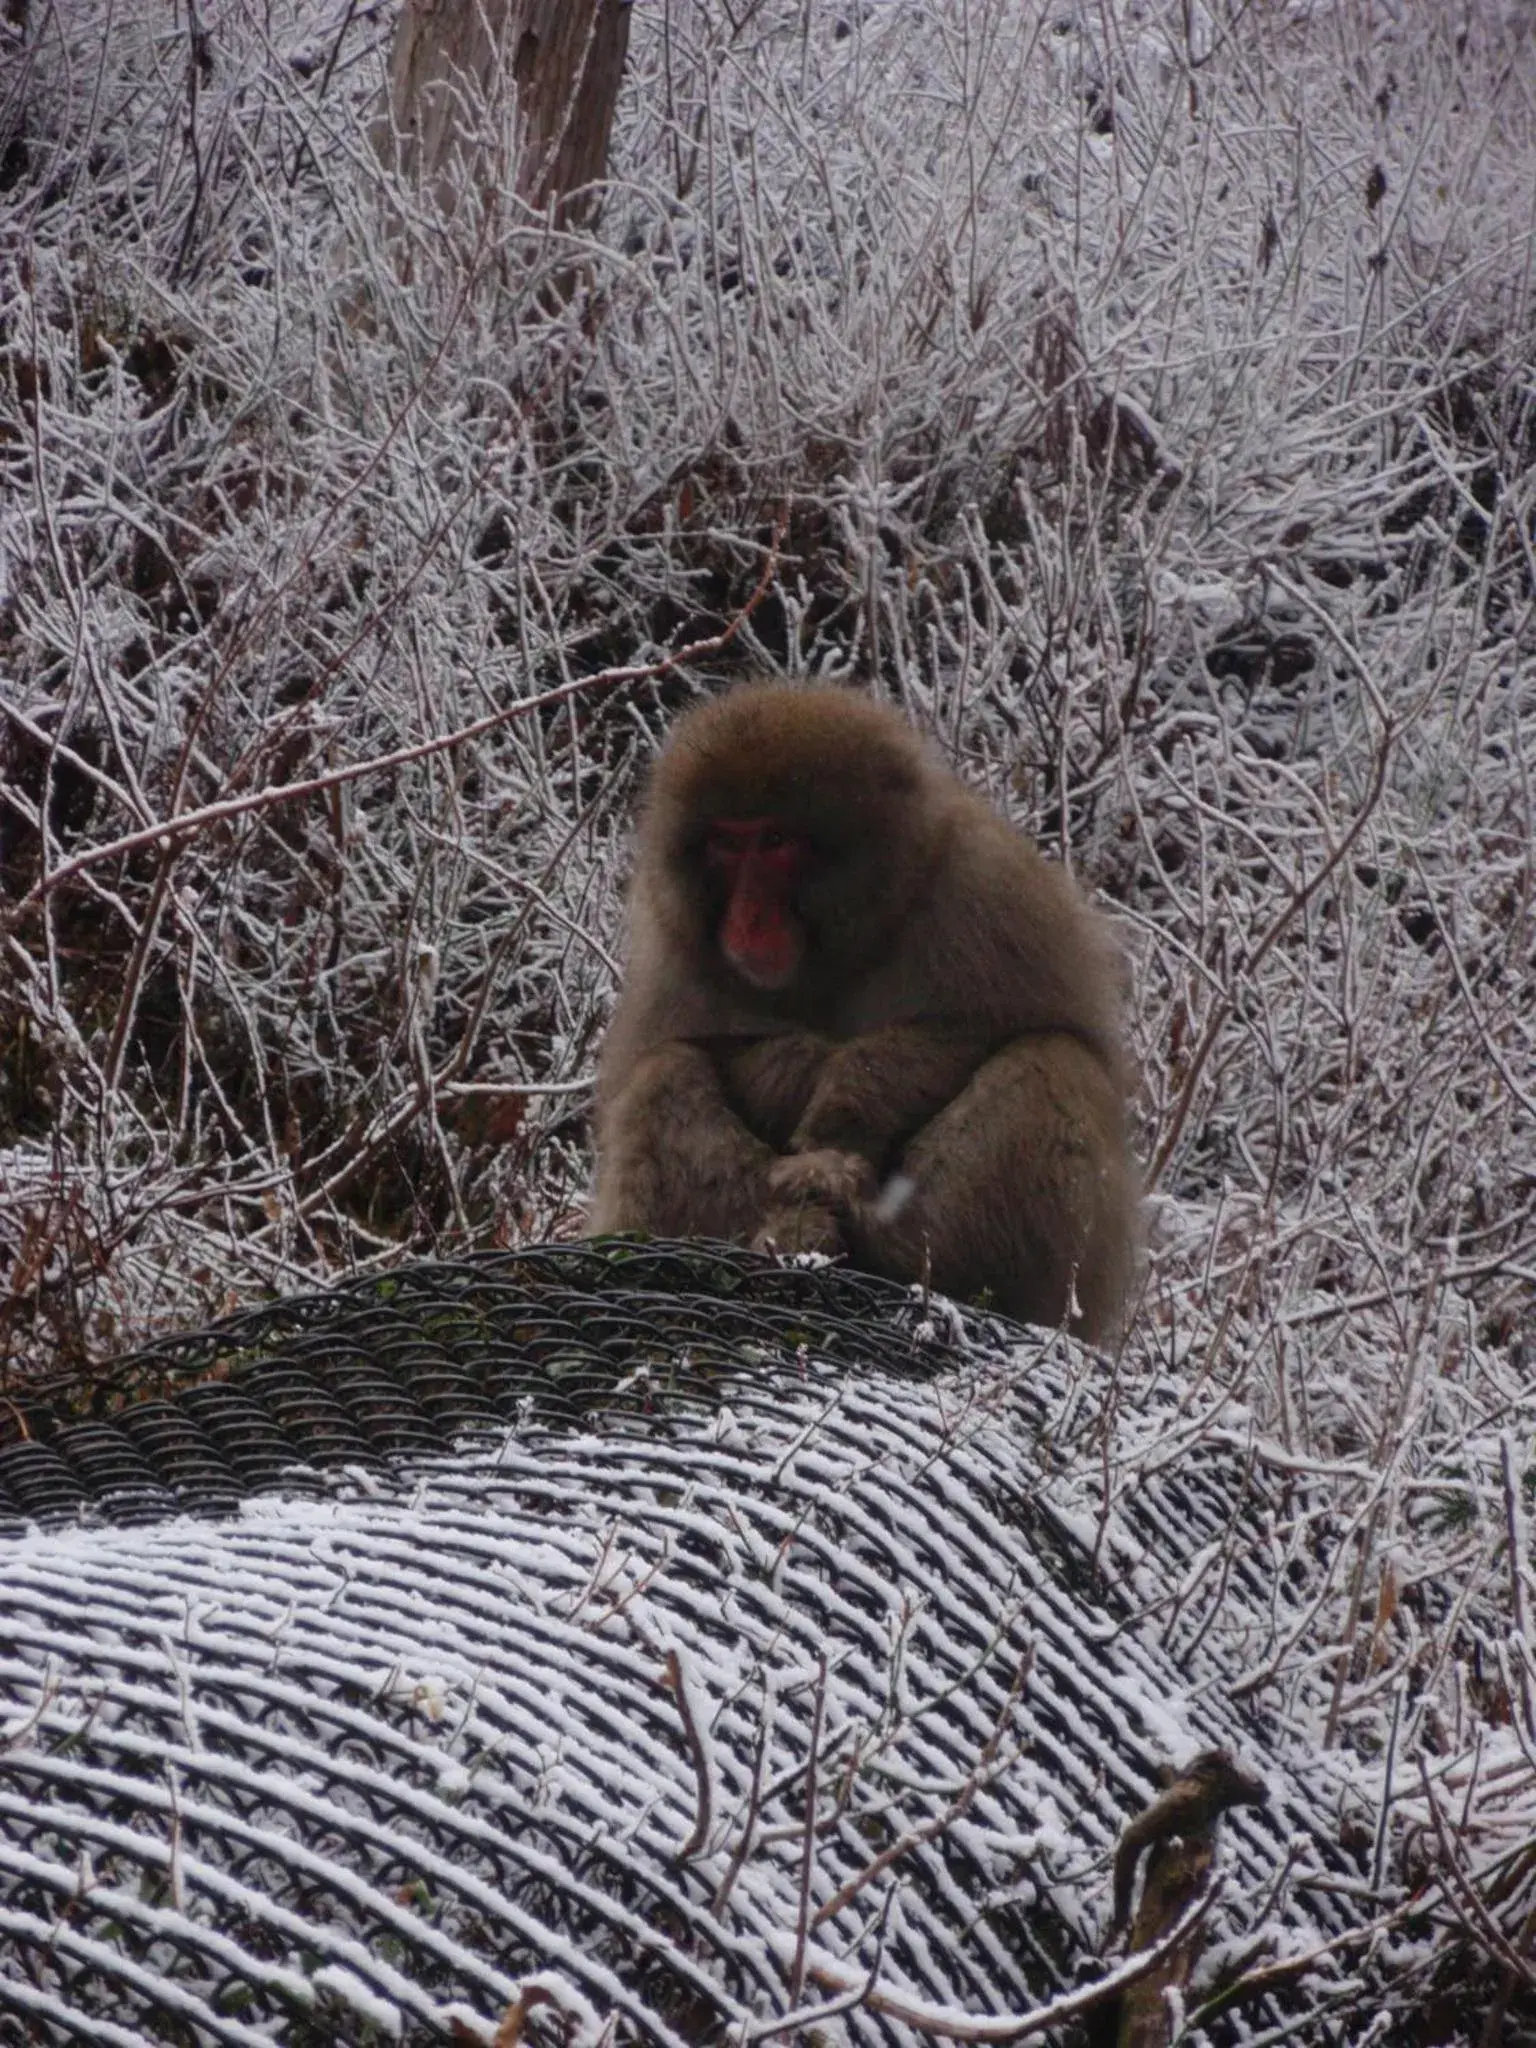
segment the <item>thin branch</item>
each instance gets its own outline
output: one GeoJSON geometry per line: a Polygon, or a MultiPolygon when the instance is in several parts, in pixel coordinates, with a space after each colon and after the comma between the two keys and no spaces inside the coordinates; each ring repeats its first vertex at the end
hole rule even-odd
{"type": "Polygon", "coordinates": [[[503,726],[576,697],[589,695],[624,684],[653,679],[727,648],[765,596],[775,571],[788,513],[778,518],[759,582],[746,603],[718,634],[702,638],[655,662],[614,667],[571,680],[497,710],[448,733],[298,781],[210,803],[81,852],[45,875],[20,899],[6,922],[9,929],[46,895],[85,870],[150,847],[161,848],[190,837],[210,825],[261,812],[422,761],[472,741],[503,726]]]}

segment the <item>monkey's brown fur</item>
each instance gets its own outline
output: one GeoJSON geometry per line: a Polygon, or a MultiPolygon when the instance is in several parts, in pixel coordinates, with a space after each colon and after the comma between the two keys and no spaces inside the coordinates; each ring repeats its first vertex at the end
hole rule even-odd
{"type": "Polygon", "coordinates": [[[1115,953],[1072,881],[947,772],[897,713],[842,689],[748,684],[686,716],[655,768],[640,827],[625,988],[602,1055],[597,1110],[598,1179],[589,1228],[722,1237],[845,1252],[859,1267],[992,1303],[1022,1317],[1103,1337],[1119,1322],[1135,1258],[1135,1181],[1126,1150],[1115,953]],[[719,938],[722,905],[702,851],[711,824],[766,817],[813,851],[788,910],[804,948],[792,984],[771,992],[751,986],[727,962],[719,938]]]}

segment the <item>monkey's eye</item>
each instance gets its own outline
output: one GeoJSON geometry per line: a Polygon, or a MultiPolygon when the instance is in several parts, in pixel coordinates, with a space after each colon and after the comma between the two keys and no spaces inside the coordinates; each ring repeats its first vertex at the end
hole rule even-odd
{"type": "Polygon", "coordinates": [[[758,863],[765,863],[772,872],[786,876],[799,872],[811,850],[807,836],[769,818],[729,819],[711,821],[702,848],[705,867],[719,873],[732,874],[746,867],[756,872],[758,863]]]}
{"type": "Polygon", "coordinates": [[[732,869],[739,864],[746,849],[742,834],[725,822],[711,825],[703,841],[701,850],[705,865],[714,868],[732,869]]]}

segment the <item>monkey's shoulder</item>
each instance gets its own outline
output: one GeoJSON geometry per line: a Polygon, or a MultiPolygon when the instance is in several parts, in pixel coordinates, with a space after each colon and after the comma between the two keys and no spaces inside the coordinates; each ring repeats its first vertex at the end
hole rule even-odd
{"type": "Polygon", "coordinates": [[[1077,883],[1059,862],[1047,857],[1033,839],[967,791],[967,803],[949,820],[939,859],[929,874],[920,908],[935,921],[968,928],[979,938],[1001,945],[1020,944],[1034,950],[1074,946],[1098,920],[1077,883]]]}
{"type": "Polygon", "coordinates": [[[1107,925],[1066,869],[978,799],[971,800],[960,828],[948,834],[943,857],[910,913],[907,941],[895,963],[905,985],[884,993],[907,1014],[987,1023],[1000,1033],[1063,1029],[1107,1045],[1116,1035],[1118,977],[1115,943],[1107,925]]]}

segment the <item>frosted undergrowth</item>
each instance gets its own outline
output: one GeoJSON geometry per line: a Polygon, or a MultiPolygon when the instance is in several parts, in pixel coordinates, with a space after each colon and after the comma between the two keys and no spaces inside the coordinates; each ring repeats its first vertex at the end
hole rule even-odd
{"type": "Polygon", "coordinates": [[[210,22],[141,5],[31,11],[0,101],[0,944],[0,1345],[29,1373],[259,1295],[425,1248],[561,1232],[579,1218],[587,1080],[613,988],[626,799],[688,681],[604,688],[342,782],[547,690],[712,635],[748,602],[783,528],[767,591],[711,674],[763,659],[797,673],[870,674],[1117,910],[1131,959],[1154,1255],[1136,1336],[1066,1484],[1097,1519],[1215,1434],[1296,1482],[1272,1555],[1317,1595],[1287,1658],[1332,1675],[1316,1735],[1390,1781],[1418,1849],[1467,1858],[1467,1934],[1513,1975],[1470,1900],[1492,1898],[1506,1939],[1526,1939],[1536,1725],[1530,1643],[1536,1174],[1532,221],[1536,187],[1532,36],[1520,9],[1395,5],[1021,7],[983,0],[845,7],[771,5],[637,10],[611,190],[595,232],[561,239],[508,206],[466,205],[447,226],[383,185],[366,140],[392,18],[371,8],[231,5],[210,22]]]}

